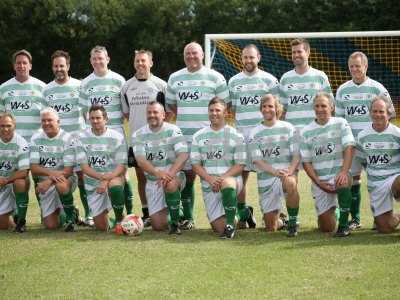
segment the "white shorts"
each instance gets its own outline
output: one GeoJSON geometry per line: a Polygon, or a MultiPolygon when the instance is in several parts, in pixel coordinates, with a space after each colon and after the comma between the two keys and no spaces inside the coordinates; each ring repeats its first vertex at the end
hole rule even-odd
{"type": "Polygon", "coordinates": [[[247,157],[246,164],[244,168],[244,171],[255,171],[255,167],[253,163],[251,161],[250,150],[248,146],[249,146],[249,139],[251,131],[256,127],[243,127],[241,128],[237,128],[239,132],[243,134],[246,147],[246,151],[247,157]]]}
{"type": "MultiPolygon", "coordinates": [[[[311,188],[312,194],[315,201],[315,205],[316,211],[318,216],[326,212],[333,207],[337,207],[338,205],[337,194],[335,193],[328,193],[319,188],[316,184],[312,183],[311,188]]],[[[329,183],[334,184],[336,178],[332,178],[329,182],[329,183]]]]}
{"type": "Polygon", "coordinates": [[[392,186],[396,178],[400,175],[397,174],[387,178],[376,187],[373,191],[369,193],[370,195],[370,206],[374,217],[381,215],[389,211],[393,210],[393,201],[392,186]]]}
{"type": "MultiPolygon", "coordinates": [[[[147,180],[145,189],[147,202],[148,202],[148,206],[149,214],[150,216],[162,210],[167,207],[165,199],[165,194],[164,190],[161,185],[157,185],[158,181],[147,180]]],[[[178,177],[181,182],[180,191],[182,191],[186,183],[186,178],[183,172],[179,172],[178,177]]]]}
{"type": "MultiPolygon", "coordinates": [[[[203,190],[203,197],[208,218],[210,223],[211,223],[220,217],[225,215],[225,211],[222,202],[222,196],[221,192],[213,193],[215,192],[204,192],[203,190]]],[[[236,178],[236,194],[239,194],[243,187],[243,181],[241,176],[240,176],[236,178]]]]}
{"type": "Polygon", "coordinates": [[[106,210],[107,212],[111,210],[112,208],[111,201],[109,195],[107,191],[101,194],[98,193],[94,191],[95,192],[89,193],[87,194],[87,198],[89,209],[90,215],[94,217],[98,216],[106,210]]]}
{"type": "Polygon", "coordinates": [[[360,150],[355,150],[355,154],[354,154],[350,171],[351,176],[357,176],[361,175],[362,170],[363,168],[360,161],[357,159],[355,159],[356,156],[358,151],[360,150]]]}
{"type": "Polygon", "coordinates": [[[10,183],[0,189],[0,215],[3,215],[11,212],[15,210],[16,208],[16,202],[15,195],[13,189],[13,185],[14,184],[10,183]]]}
{"type": "Polygon", "coordinates": [[[285,196],[285,194],[283,190],[282,182],[279,177],[275,177],[274,181],[271,188],[265,192],[259,194],[259,200],[260,208],[263,214],[265,214],[276,210],[281,211],[283,207],[282,202],[285,196]]]}

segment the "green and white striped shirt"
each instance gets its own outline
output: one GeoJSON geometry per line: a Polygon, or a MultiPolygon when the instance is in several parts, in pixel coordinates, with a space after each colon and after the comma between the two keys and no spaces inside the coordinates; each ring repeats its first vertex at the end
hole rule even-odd
{"type": "Polygon", "coordinates": [[[32,136],[41,126],[40,111],[44,109],[47,105],[44,100],[42,92],[45,86],[45,83],[33,77],[29,77],[29,79],[22,83],[13,78],[7,81],[0,86],[0,110],[12,113],[16,119],[16,132],[22,136],[29,143],[32,136]]]}
{"type": "Polygon", "coordinates": [[[357,147],[362,153],[362,157],[366,163],[366,169],[368,181],[368,191],[373,191],[376,187],[380,186],[383,181],[391,176],[400,174],[400,129],[391,123],[383,132],[378,132],[373,129],[370,123],[367,128],[363,130],[358,134],[357,141],[357,147]]]}
{"type": "Polygon", "coordinates": [[[30,168],[29,155],[29,146],[25,139],[16,133],[15,132],[13,138],[7,143],[3,142],[0,137],[0,177],[10,177],[15,171],[22,170],[26,170],[30,168]]]}
{"type": "MultiPolygon", "coordinates": [[[[192,165],[199,164],[203,166],[208,174],[212,176],[221,176],[235,164],[246,165],[247,158],[247,154],[243,135],[239,133],[236,129],[226,124],[222,129],[216,131],[209,127],[204,128],[195,133],[193,137],[190,155],[191,163],[192,165]]],[[[204,191],[212,191],[209,185],[206,181],[202,180],[202,187],[204,191]]]]}
{"type": "MultiPolygon", "coordinates": [[[[285,169],[289,168],[295,155],[299,155],[299,146],[294,126],[287,122],[278,120],[273,126],[269,127],[263,124],[260,124],[253,129],[250,135],[250,143],[249,148],[252,163],[256,160],[261,160],[276,169],[285,169]]],[[[257,169],[258,193],[262,194],[270,189],[277,177],[274,176],[262,170],[257,169]]]]}
{"type": "Polygon", "coordinates": [[[92,73],[81,82],[80,97],[80,104],[83,110],[84,115],[88,112],[91,106],[98,105],[103,106],[107,112],[108,118],[109,119],[107,124],[109,128],[123,128],[123,117],[121,103],[121,89],[126,80],[120,75],[108,69],[107,75],[101,77],[92,73]]]}
{"type": "Polygon", "coordinates": [[[259,124],[262,119],[262,115],[260,111],[260,99],[266,94],[270,93],[274,95],[279,95],[279,89],[278,80],[272,75],[259,69],[255,74],[248,75],[243,72],[238,73],[230,79],[228,85],[233,109],[235,112],[235,116],[236,128],[249,127],[253,127],[259,124]]]}
{"type": "Polygon", "coordinates": [[[60,119],[60,124],[61,128],[67,132],[72,133],[79,132],[84,129],[84,122],[81,109],[79,102],[79,93],[81,81],[70,77],[69,81],[64,84],[59,84],[55,81],[50,82],[43,90],[43,95],[47,104],[58,112],[60,119]]]}
{"type": "Polygon", "coordinates": [[[285,120],[294,125],[296,129],[300,129],[314,120],[315,116],[313,105],[313,99],[318,92],[323,91],[332,94],[331,88],[326,74],[319,70],[310,67],[308,71],[303,74],[298,74],[294,69],[282,75],[280,82],[280,94],[281,102],[286,110],[285,120]]]}
{"type": "MultiPolygon", "coordinates": [[[[136,157],[144,157],[155,167],[159,169],[166,170],[171,167],[180,153],[188,153],[188,147],[180,129],[175,125],[165,122],[164,122],[161,129],[157,132],[153,132],[147,124],[135,132],[132,137],[133,150],[136,157]]],[[[146,178],[149,180],[158,180],[155,176],[146,173],[146,178]]]]}
{"type": "MultiPolygon", "coordinates": [[[[73,138],[70,134],[61,129],[59,132],[54,138],[49,138],[44,131],[40,131],[32,136],[30,147],[30,163],[39,165],[44,168],[61,171],[66,167],[73,167],[75,164],[75,146],[73,138]]],[[[42,180],[46,177],[39,176],[39,180],[42,180]]]]}
{"type": "Polygon", "coordinates": [[[328,181],[336,176],[339,172],[343,164],[343,151],[349,146],[353,146],[356,144],[349,125],[345,119],[336,117],[331,117],[329,121],[324,125],[319,125],[314,121],[302,129],[301,134],[301,143],[300,148],[302,160],[304,162],[312,163],[314,170],[321,181],[328,181]]]}
{"type": "MultiPolygon", "coordinates": [[[[127,145],[125,141],[125,137],[120,133],[118,131],[107,128],[106,132],[101,135],[95,135],[90,127],[79,134],[79,141],[77,149],[77,164],[87,164],[98,173],[105,173],[114,171],[118,165],[127,165],[127,145]]],[[[85,189],[90,193],[94,192],[100,182],[97,180],[84,174],[85,189]]]]}
{"type": "Polygon", "coordinates": [[[177,114],[176,125],[180,128],[187,141],[190,142],[192,137],[195,132],[202,128],[209,126],[208,109],[208,104],[211,99],[216,96],[229,103],[229,92],[227,87],[225,78],[219,73],[203,66],[201,69],[195,72],[189,72],[186,67],[174,73],[169,77],[166,94],[166,104],[177,106],[177,114]]]}

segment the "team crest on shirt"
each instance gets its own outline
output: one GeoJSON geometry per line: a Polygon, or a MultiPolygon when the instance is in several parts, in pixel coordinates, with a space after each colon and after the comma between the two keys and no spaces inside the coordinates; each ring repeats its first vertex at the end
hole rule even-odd
{"type": "Polygon", "coordinates": [[[12,170],[12,162],[10,161],[1,161],[0,166],[0,171],[8,171],[12,170]]]}
{"type": "Polygon", "coordinates": [[[15,93],[13,90],[12,91],[8,91],[7,94],[8,97],[13,97],[15,93]]]}

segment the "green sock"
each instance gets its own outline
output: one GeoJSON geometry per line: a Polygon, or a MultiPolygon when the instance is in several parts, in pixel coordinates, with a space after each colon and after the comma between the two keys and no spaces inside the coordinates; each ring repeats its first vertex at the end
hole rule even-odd
{"type": "Polygon", "coordinates": [[[340,217],[340,209],[337,207],[336,206],[335,213],[335,217],[336,221],[338,221],[340,217]]]}
{"type": "Polygon", "coordinates": [[[299,207],[291,208],[292,207],[287,207],[288,216],[289,216],[288,222],[288,226],[291,227],[295,227],[297,224],[298,217],[299,207]]]}
{"type": "Polygon", "coordinates": [[[124,194],[124,190],[123,186],[114,186],[108,189],[110,194],[111,202],[114,212],[116,220],[116,222],[121,222],[123,217],[124,201],[125,198],[124,194]]]}
{"type": "Polygon", "coordinates": [[[360,186],[358,183],[357,185],[353,185],[351,188],[352,200],[351,202],[350,211],[352,218],[360,223],[360,207],[361,199],[360,186]]]}
{"type": "Polygon", "coordinates": [[[63,204],[63,208],[66,216],[66,221],[69,223],[73,223],[74,221],[74,214],[75,216],[73,201],[73,197],[71,192],[67,192],[69,193],[63,195],[59,195],[60,197],[61,203],[63,204]]]}
{"type": "Polygon", "coordinates": [[[84,209],[85,217],[86,218],[90,216],[90,212],[87,200],[87,196],[86,191],[83,185],[79,185],[78,188],[79,188],[79,192],[81,201],[82,204],[84,209]]]}
{"type": "Polygon", "coordinates": [[[114,228],[116,224],[116,220],[115,219],[110,217],[108,220],[108,227],[109,229],[113,229],[114,228]]]}
{"type": "Polygon", "coordinates": [[[132,214],[133,206],[133,190],[131,182],[127,181],[124,186],[125,202],[125,206],[127,214],[132,214]]]}
{"type": "Polygon", "coordinates": [[[347,228],[348,226],[348,219],[352,197],[350,188],[341,188],[337,190],[338,199],[340,212],[339,222],[339,226],[343,228],[347,228]]]}
{"type": "Polygon", "coordinates": [[[187,183],[181,193],[181,197],[182,205],[183,209],[184,219],[189,220],[193,220],[193,212],[195,196],[194,195],[194,182],[190,183],[187,183]]]}
{"type": "Polygon", "coordinates": [[[237,212],[239,219],[239,221],[244,222],[246,222],[250,215],[250,212],[248,206],[243,202],[238,202],[237,205],[237,212]]]}
{"type": "Polygon", "coordinates": [[[64,212],[60,212],[59,217],[58,215],[59,223],[59,227],[62,228],[66,222],[66,214],[64,212]]]}
{"type": "Polygon", "coordinates": [[[171,220],[171,224],[173,224],[177,225],[179,220],[179,212],[180,200],[180,196],[181,196],[179,191],[178,191],[170,193],[166,191],[165,196],[166,202],[169,212],[169,213],[171,220]]]}
{"type": "Polygon", "coordinates": [[[233,188],[226,188],[221,190],[222,196],[222,203],[225,211],[226,223],[228,225],[234,226],[235,216],[236,215],[237,199],[236,190],[233,188]]]}
{"type": "Polygon", "coordinates": [[[20,220],[26,220],[27,209],[28,207],[29,197],[27,192],[16,192],[15,195],[16,199],[17,211],[18,222],[20,220]]]}

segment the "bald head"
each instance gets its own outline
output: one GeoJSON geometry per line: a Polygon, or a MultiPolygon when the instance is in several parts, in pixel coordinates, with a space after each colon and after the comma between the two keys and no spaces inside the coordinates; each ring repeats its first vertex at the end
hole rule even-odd
{"type": "Polygon", "coordinates": [[[201,45],[196,42],[192,42],[188,44],[187,44],[184,49],[184,58],[185,64],[189,72],[195,72],[199,70],[200,70],[203,65],[204,53],[202,48],[201,45]]]}

